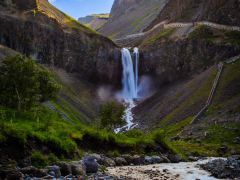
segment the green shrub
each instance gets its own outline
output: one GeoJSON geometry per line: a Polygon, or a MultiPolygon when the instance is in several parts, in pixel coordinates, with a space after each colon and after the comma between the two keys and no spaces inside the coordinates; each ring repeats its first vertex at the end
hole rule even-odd
{"type": "Polygon", "coordinates": [[[27,110],[31,108],[35,104],[41,101],[54,97],[59,90],[59,86],[56,82],[51,74],[45,69],[41,66],[36,64],[33,60],[21,55],[18,55],[14,57],[9,57],[3,60],[2,64],[0,67],[0,105],[3,105],[7,107],[18,109],[18,111],[23,110],[27,110]]]}
{"type": "Polygon", "coordinates": [[[100,118],[101,120],[101,127],[108,130],[114,131],[114,129],[119,128],[125,125],[126,123],[126,122],[123,118],[124,114],[124,110],[125,110],[124,106],[115,102],[108,102],[102,107],[101,112],[100,118]]]}
{"type": "Polygon", "coordinates": [[[41,168],[46,166],[48,165],[48,161],[47,157],[42,154],[41,152],[37,151],[33,151],[31,157],[31,162],[33,166],[37,167],[41,167],[41,168]]]}
{"type": "Polygon", "coordinates": [[[213,37],[213,32],[208,26],[202,25],[197,26],[194,30],[194,31],[191,32],[188,37],[190,39],[207,39],[213,37]]]}
{"type": "Polygon", "coordinates": [[[226,34],[225,35],[228,41],[232,42],[231,43],[240,45],[240,32],[238,31],[228,31],[224,33],[226,34]]]}

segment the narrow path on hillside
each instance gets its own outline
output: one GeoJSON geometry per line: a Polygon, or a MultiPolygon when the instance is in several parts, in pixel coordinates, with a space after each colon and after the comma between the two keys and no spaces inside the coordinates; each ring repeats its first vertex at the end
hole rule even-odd
{"type": "Polygon", "coordinates": [[[145,32],[138,33],[134,34],[128,35],[124,37],[117,39],[113,40],[118,44],[121,45],[123,41],[135,42],[142,38],[146,37],[147,36],[156,31],[160,31],[164,29],[173,28],[181,28],[182,30],[177,31],[175,35],[175,37],[178,36],[185,36],[189,34],[193,29],[195,27],[200,25],[204,25],[209,27],[221,30],[232,31],[240,31],[240,27],[238,26],[232,26],[220,24],[215,23],[207,21],[191,22],[179,22],[167,23],[167,21],[162,21],[156,25],[151,29],[145,32]]]}

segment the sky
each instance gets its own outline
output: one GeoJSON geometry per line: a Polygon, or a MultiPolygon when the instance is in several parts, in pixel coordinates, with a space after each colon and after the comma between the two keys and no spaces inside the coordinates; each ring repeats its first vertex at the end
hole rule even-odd
{"type": "Polygon", "coordinates": [[[94,14],[105,13],[109,13],[110,11],[114,0],[49,0],[53,5],[62,11],[76,19],[77,19],[80,17],[84,17],[88,15],[94,14]]]}

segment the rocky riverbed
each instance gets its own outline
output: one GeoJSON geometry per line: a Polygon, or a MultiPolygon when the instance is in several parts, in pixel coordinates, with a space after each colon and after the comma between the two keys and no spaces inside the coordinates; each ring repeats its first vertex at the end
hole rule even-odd
{"type": "MultiPolygon", "coordinates": [[[[70,180],[74,179],[107,180],[214,180],[218,178],[227,179],[240,179],[240,156],[234,156],[227,158],[206,158],[190,162],[181,162],[179,157],[172,155],[168,157],[164,156],[144,156],[142,157],[137,155],[133,156],[129,155],[125,155],[115,158],[110,158],[103,155],[92,154],[90,155],[86,155],[82,160],[69,162],[59,162],[52,166],[48,166],[43,169],[39,169],[32,166],[21,168],[17,167],[13,167],[10,165],[0,165],[0,179],[29,180],[36,179],[34,180],[43,179],[58,179],[63,180],[68,179],[70,180]]],[[[193,161],[198,159],[191,157],[193,161]]]]}

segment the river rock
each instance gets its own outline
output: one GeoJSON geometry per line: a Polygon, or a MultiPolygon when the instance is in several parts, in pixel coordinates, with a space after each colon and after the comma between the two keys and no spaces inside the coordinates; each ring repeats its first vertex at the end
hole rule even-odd
{"type": "Polygon", "coordinates": [[[123,158],[121,157],[117,157],[116,159],[115,157],[115,162],[117,166],[126,166],[127,165],[127,161],[123,158]]]}
{"type": "Polygon", "coordinates": [[[208,171],[214,176],[217,178],[228,178],[232,179],[236,178],[240,178],[240,160],[239,160],[234,157],[231,157],[226,160],[227,159],[218,159],[214,160],[202,165],[200,165],[202,168],[208,171]]]}
{"type": "Polygon", "coordinates": [[[72,162],[70,166],[71,166],[71,170],[72,174],[77,176],[82,175],[86,175],[86,168],[83,162],[84,161],[76,161],[72,162]]]}
{"type": "Polygon", "coordinates": [[[107,167],[111,167],[116,166],[116,164],[114,160],[110,158],[103,156],[105,157],[100,158],[102,159],[98,161],[100,165],[103,165],[107,167]]]}
{"type": "Polygon", "coordinates": [[[66,176],[70,174],[72,174],[71,165],[65,162],[61,162],[57,164],[60,168],[61,174],[62,176],[66,176]]]}
{"type": "Polygon", "coordinates": [[[40,169],[37,168],[33,166],[28,166],[30,167],[25,167],[19,170],[24,174],[26,174],[31,176],[32,177],[41,178],[45,176],[47,176],[47,174],[46,170],[40,169]]]}
{"type": "Polygon", "coordinates": [[[97,160],[98,163],[102,158],[101,155],[94,153],[92,154],[87,155],[88,157],[92,157],[97,160]]]}
{"type": "Polygon", "coordinates": [[[157,164],[165,162],[164,161],[161,157],[157,156],[151,156],[153,157],[149,156],[145,156],[144,161],[145,159],[145,164],[157,164]]]}
{"type": "Polygon", "coordinates": [[[23,174],[21,172],[17,171],[12,171],[8,172],[8,173],[6,177],[7,180],[23,180],[23,174]]]}
{"type": "Polygon", "coordinates": [[[61,175],[60,167],[56,165],[52,165],[54,166],[49,166],[47,167],[48,171],[49,174],[57,178],[59,178],[61,175]]]}
{"type": "Polygon", "coordinates": [[[171,163],[171,161],[166,157],[168,156],[162,155],[161,158],[163,159],[163,163],[171,163]]]}
{"type": "Polygon", "coordinates": [[[234,143],[239,144],[240,144],[240,137],[236,137],[234,140],[234,143]]]}
{"type": "Polygon", "coordinates": [[[83,162],[86,168],[86,173],[97,173],[98,169],[98,165],[99,166],[96,159],[94,157],[88,156],[84,158],[83,162]]]}
{"type": "Polygon", "coordinates": [[[197,157],[190,156],[188,157],[189,161],[190,161],[194,162],[199,160],[199,158],[197,157]]]}
{"type": "Polygon", "coordinates": [[[178,155],[170,154],[169,153],[168,158],[172,163],[178,163],[184,160],[178,155]]]}

